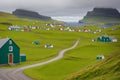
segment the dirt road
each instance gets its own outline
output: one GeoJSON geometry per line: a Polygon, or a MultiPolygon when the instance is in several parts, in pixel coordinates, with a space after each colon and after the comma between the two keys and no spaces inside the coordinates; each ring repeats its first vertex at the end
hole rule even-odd
{"type": "Polygon", "coordinates": [[[23,74],[23,70],[30,68],[39,66],[50,63],[51,62],[58,60],[64,57],[65,52],[75,48],[78,44],[79,42],[79,40],[77,40],[74,44],[74,45],[69,48],[64,49],[60,51],[56,57],[47,61],[46,61],[39,63],[31,65],[26,66],[24,67],[13,69],[0,69],[0,80],[32,80],[32,79],[28,77],[23,74]]]}

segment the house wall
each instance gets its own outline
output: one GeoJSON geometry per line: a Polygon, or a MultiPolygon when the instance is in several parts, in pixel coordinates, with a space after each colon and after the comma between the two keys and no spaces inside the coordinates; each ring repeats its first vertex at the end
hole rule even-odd
{"type": "MultiPolygon", "coordinates": [[[[8,54],[11,53],[13,54],[13,63],[20,63],[20,49],[13,41],[12,39],[12,44],[9,44],[9,39],[4,46],[0,49],[0,64],[8,64],[8,54]],[[13,51],[9,51],[9,46],[13,46],[13,51]]],[[[11,39],[10,38],[10,40],[11,40],[11,39]]]]}

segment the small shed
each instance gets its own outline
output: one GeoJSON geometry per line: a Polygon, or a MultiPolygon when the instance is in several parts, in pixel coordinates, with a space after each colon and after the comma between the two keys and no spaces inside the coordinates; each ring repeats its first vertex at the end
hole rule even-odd
{"type": "Polygon", "coordinates": [[[113,36],[110,37],[110,38],[112,42],[117,42],[118,40],[113,36]]]}
{"type": "Polygon", "coordinates": [[[35,41],[33,42],[32,43],[32,44],[39,45],[40,45],[40,42],[39,41],[35,41]]]}
{"type": "Polygon", "coordinates": [[[20,61],[22,62],[26,62],[26,54],[20,54],[20,61]]]}
{"type": "Polygon", "coordinates": [[[74,29],[69,29],[69,32],[74,32],[74,29]]]}
{"type": "Polygon", "coordinates": [[[63,29],[64,28],[59,28],[57,29],[62,31],[63,29]]]}
{"type": "Polygon", "coordinates": [[[101,60],[105,58],[104,55],[97,55],[96,58],[97,60],[101,60]]]}
{"type": "Polygon", "coordinates": [[[95,42],[97,40],[93,39],[92,38],[92,42],[95,42]]]}
{"type": "Polygon", "coordinates": [[[25,27],[24,26],[23,31],[28,32],[31,30],[27,27],[25,27]]]}
{"type": "Polygon", "coordinates": [[[53,44],[47,44],[46,43],[45,48],[53,48],[54,47],[53,44]]]}

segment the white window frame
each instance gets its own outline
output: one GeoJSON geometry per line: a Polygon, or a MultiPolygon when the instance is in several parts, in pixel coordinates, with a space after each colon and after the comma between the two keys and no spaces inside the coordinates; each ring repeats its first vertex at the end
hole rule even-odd
{"type": "Polygon", "coordinates": [[[9,51],[13,51],[13,46],[9,46],[9,51]]]}

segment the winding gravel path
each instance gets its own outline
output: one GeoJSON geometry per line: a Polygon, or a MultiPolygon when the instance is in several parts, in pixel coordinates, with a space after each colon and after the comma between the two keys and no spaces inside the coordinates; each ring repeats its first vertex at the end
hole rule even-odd
{"type": "Polygon", "coordinates": [[[32,80],[32,79],[23,74],[23,70],[30,68],[39,66],[52,62],[60,59],[64,57],[65,52],[70,50],[74,48],[78,45],[79,41],[80,40],[77,40],[72,47],[64,49],[57,54],[59,55],[54,58],[50,59],[50,60],[35,64],[26,66],[24,67],[13,69],[0,69],[0,80],[32,80]]]}

